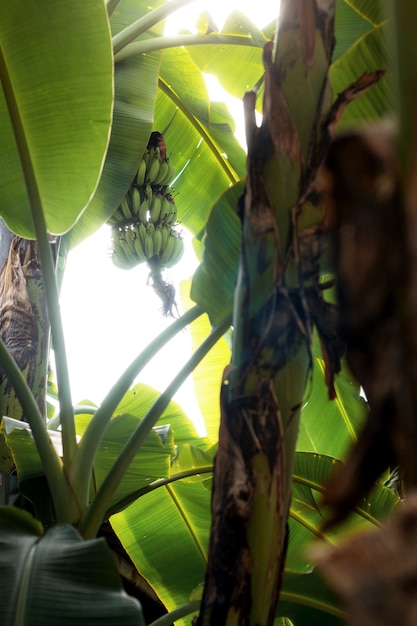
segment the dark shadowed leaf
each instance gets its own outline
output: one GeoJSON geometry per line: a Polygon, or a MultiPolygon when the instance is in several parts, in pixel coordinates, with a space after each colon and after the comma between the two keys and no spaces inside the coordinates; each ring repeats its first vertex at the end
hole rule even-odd
{"type": "Polygon", "coordinates": [[[3,626],[26,625],[60,626],[101,624],[111,626],[127,625],[144,626],[141,608],[138,602],[124,593],[112,556],[103,539],[85,542],[73,527],[68,525],[59,525],[52,528],[43,536],[41,525],[23,511],[1,507],[0,512],[0,548],[2,556],[0,571],[2,583],[0,587],[0,618],[3,626]]]}

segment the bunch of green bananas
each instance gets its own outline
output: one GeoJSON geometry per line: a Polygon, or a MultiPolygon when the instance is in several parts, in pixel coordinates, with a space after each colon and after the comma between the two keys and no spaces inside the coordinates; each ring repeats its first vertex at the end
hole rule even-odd
{"type": "Polygon", "coordinates": [[[152,266],[157,265],[160,269],[172,266],[180,260],[184,250],[184,244],[180,232],[176,229],[177,215],[177,208],[169,185],[176,174],[170,161],[166,157],[166,148],[161,134],[157,133],[159,139],[157,145],[149,145],[141,160],[137,173],[126,195],[108,222],[112,227],[112,259],[116,266],[127,270],[141,263],[152,260],[152,266]]]}
{"type": "Polygon", "coordinates": [[[138,186],[134,184],[130,186],[128,192],[117,209],[108,222],[112,227],[122,227],[133,222],[139,221],[143,223],[151,222],[156,226],[161,223],[168,225],[172,225],[176,222],[177,214],[177,210],[175,202],[169,188],[153,187],[149,184],[142,186],[138,186]]]}
{"type": "Polygon", "coordinates": [[[184,242],[179,233],[169,225],[159,224],[156,228],[152,222],[148,222],[145,226],[144,222],[136,222],[120,228],[112,228],[112,261],[118,267],[124,269],[130,269],[141,263],[148,261],[158,262],[159,266],[169,268],[178,262],[184,251],[184,242]]]}
{"type": "Polygon", "coordinates": [[[166,156],[162,156],[160,147],[156,146],[153,146],[148,148],[141,160],[136,177],[136,184],[140,186],[148,184],[157,187],[169,186],[172,182],[175,175],[175,171],[170,160],[166,156]]]}

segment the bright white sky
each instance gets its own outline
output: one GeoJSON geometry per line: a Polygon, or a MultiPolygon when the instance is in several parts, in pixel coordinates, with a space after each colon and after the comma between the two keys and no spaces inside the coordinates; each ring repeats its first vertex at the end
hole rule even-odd
{"type": "MultiPolygon", "coordinates": [[[[171,321],[161,317],[159,300],[147,285],[148,271],[146,264],[127,271],[114,268],[109,253],[110,235],[108,227],[104,227],[70,253],[61,294],[61,305],[74,403],[87,399],[99,403],[129,364],[171,321]]],[[[277,3],[270,0],[242,0],[238,1],[214,0],[207,2],[197,0],[170,18],[166,26],[171,35],[183,28],[193,29],[199,14],[209,6],[209,11],[215,22],[220,28],[229,13],[237,9],[246,14],[257,26],[264,26],[272,20],[277,11],[277,3]]],[[[189,334],[185,331],[169,343],[169,349],[162,350],[138,377],[138,381],[143,382],[163,391],[180,367],[190,357],[191,347],[189,334]]],[[[170,270],[166,278],[178,286],[178,280],[190,279],[197,265],[190,239],[185,253],[179,264],[170,270]]],[[[197,427],[201,426],[201,419],[195,397],[190,378],[174,399],[182,406],[197,427]]],[[[239,138],[244,142],[243,131],[242,105],[239,101],[226,100],[236,120],[239,138]]],[[[221,89],[216,90],[216,80],[209,80],[208,86],[213,99],[221,100],[226,99],[221,89]]]]}

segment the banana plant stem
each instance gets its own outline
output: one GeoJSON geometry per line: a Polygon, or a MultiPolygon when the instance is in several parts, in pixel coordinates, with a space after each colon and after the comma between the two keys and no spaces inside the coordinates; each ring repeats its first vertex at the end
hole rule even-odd
{"type": "Polygon", "coordinates": [[[149,626],[169,626],[177,620],[181,619],[198,611],[200,607],[201,600],[194,600],[177,608],[170,612],[162,616],[156,620],[150,623],[149,626]]]}
{"type": "Polygon", "coordinates": [[[145,366],[166,343],[189,324],[203,314],[203,310],[200,306],[195,305],[155,338],[128,367],[107,395],[88,425],[82,437],[72,463],[69,473],[70,480],[76,490],[78,500],[86,506],[88,501],[91,476],[94,460],[105,430],[117,406],[131,385],[138,374],[145,366]]]}
{"type": "Polygon", "coordinates": [[[115,63],[146,53],[169,48],[196,45],[235,45],[255,47],[259,47],[255,40],[250,36],[228,35],[213,33],[207,35],[190,35],[186,34],[166,37],[156,37],[137,42],[131,43],[115,55],[115,63]]]}
{"type": "Polygon", "coordinates": [[[27,382],[12,356],[7,349],[4,343],[0,338],[0,362],[2,367],[15,391],[30,425],[37,449],[39,453],[51,493],[58,522],[71,522],[73,508],[72,495],[62,468],[62,463],[49,438],[42,415],[27,382]]]}
{"type": "Polygon", "coordinates": [[[230,326],[232,316],[227,316],[227,318],[213,328],[210,334],[202,343],[185,365],[179,372],[149,410],[141,422],[126,443],[121,453],[101,485],[85,516],[81,521],[79,529],[80,533],[87,539],[95,536],[104,518],[111,499],[133,459],[139,451],[141,446],[148,434],[170,402],[174,394],[180,387],[202,359],[213,346],[224,334],[230,326]]]}
{"type": "Polygon", "coordinates": [[[171,2],[167,3],[148,13],[144,16],[118,33],[113,38],[113,49],[115,54],[136,38],[146,32],[156,24],[161,21],[174,12],[193,1],[194,0],[171,0],[171,2]]]}
{"type": "Polygon", "coordinates": [[[121,511],[137,499],[157,489],[187,478],[197,476],[204,474],[211,474],[213,471],[213,465],[204,466],[183,471],[172,475],[168,478],[157,479],[150,484],[130,494],[125,498],[109,508],[106,512],[106,518],[107,518],[121,511]]]}
{"type": "Polygon", "coordinates": [[[62,428],[64,468],[69,465],[76,448],[75,426],[73,413],[62,322],[59,309],[59,297],[55,273],[55,268],[39,190],[31,153],[28,143],[24,123],[20,115],[20,108],[17,102],[3,49],[0,45],[0,80],[14,133],[28,196],[37,242],[39,255],[43,276],[48,313],[55,356],[58,387],[60,392],[59,397],[62,428]]]}
{"type": "MultiPolygon", "coordinates": [[[[85,414],[89,414],[94,415],[98,410],[96,406],[90,405],[76,405],[73,407],[74,415],[85,414]]],[[[47,426],[48,430],[58,430],[60,423],[60,415],[58,412],[55,416],[48,421],[47,426]]]]}

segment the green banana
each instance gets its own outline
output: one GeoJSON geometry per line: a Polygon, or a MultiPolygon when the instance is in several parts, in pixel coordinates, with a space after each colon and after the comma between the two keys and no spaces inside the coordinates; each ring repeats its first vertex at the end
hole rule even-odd
{"type": "Polygon", "coordinates": [[[144,223],[142,222],[140,222],[137,226],[137,228],[140,240],[141,240],[142,246],[144,246],[145,239],[147,235],[146,227],[144,223]]]}
{"type": "Polygon", "coordinates": [[[162,198],[162,203],[160,217],[160,221],[164,223],[167,216],[169,212],[169,202],[166,196],[163,193],[162,198]]]}
{"type": "Polygon", "coordinates": [[[129,238],[128,229],[123,230],[125,231],[120,231],[119,236],[120,245],[126,258],[126,262],[125,269],[130,269],[137,265],[137,259],[133,249],[132,249],[128,239],[129,238]]]}
{"type": "Polygon", "coordinates": [[[169,166],[168,161],[164,160],[160,162],[159,172],[158,170],[158,172],[152,183],[154,185],[162,185],[163,183],[162,181],[166,178],[169,170],[169,166]]]}
{"type": "Polygon", "coordinates": [[[134,231],[135,236],[134,241],[135,250],[139,263],[146,261],[147,259],[142,242],[142,239],[139,232],[139,224],[136,224],[134,231]]]}
{"type": "Polygon", "coordinates": [[[132,262],[137,262],[137,258],[135,246],[135,234],[131,228],[127,228],[124,232],[125,239],[127,246],[125,248],[125,252],[127,257],[132,259],[132,262]]]}
{"type": "Polygon", "coordinates": [[[175,169],[170,160],[168,158],[166,161],[168,166],[166,175],[164,179],[163,178],[160,184],[163,186],[169,186],[172,182],[175,176],[175,169]]]}
{"type": "Polygon", "coordinates": [[[162,197],[160,193],[153,193],[152,202],[149,208],[150,216],[150,220],[155,224],[157,224],[159,220],[161,212],[162,204],[162,197]]]}
{"type": "Polygon", "coordinates": [[[157,226],[155,229],[153,237],[153,254],[156,255],[160,253],[162,246],[162,239],[161,226],[157,226]]]}
{"type": "Polygon", "coordinates": [[[145,184],[145,178],[147,166],[146,162],[144,158],[142,158],[140,163],[139,166],[136,177],[136,185],[141,186],[145,184]]]}
{"type": "Polygon", "coordinates": [[[169,201],[169,211],[166,217],[165,218],[165,223],[168,225],[172,225],[176,222],[177,216],[177,210],[175,202],[173,200],[169,201]]]}
{"type": "Polygon", "coordinates": [[[146,223],[148,218],[149,202],[150,201],[146,198],[145,198],[140,205],[138,212],[138,217],[141,222],[146,223]]]}
{"type": "Polygon", "coordinates": [[[161,237],[162,237],[161,249],[160,251],[164,250],[164,249],[166,245],[167,241],[171,228],[166,226],[164,223],[161,223],[160,226],[161,237]]]}
{"type": "Polygon", "coordinates": [[[148,259],[152,258],[154,256],[153,243],[153,235],[154,234],[147,231],[147,235],[145,239],[144,251],[147,258],[148,259]]]}
{"type": "MultiPolygon", "coordinates": [[[[153,150],[151,150],[147,149],[142,158],[145,162],[146,168],[146,172],[148,171],[150,166],[151,160],[153,157],[154,159],[154,154],[153,150]]],[[[145,174],[145,184],[146,182],[146,173],[145,174]]]]}
{"type": "Polygon", "coordinates": [[[150,159],[148,169],[146,173],[146,182],[150,184],[154,184],[155,179],[158,175],[160,168],[161,163],[159,155],[159,149],[154,147],[153,155],[150,159]]]}
{"type": "Polygon", "coordinates": [[[132,217],[130,209],[128,202],[127,196],[125,196],[122,200],[120,206],[123,214],[126,219],[131,219],[132,217]]]}
{"type": "Polygon", "coordinates": [[[163,265],[167,262],[168,262],[171,257],[174,248],[175,240],[175,236],[171,234],[169,234],[165,247],[161,252],[160,254],[161,262],[163,265]]]}
{"type": "Polygon", "coordinates": [[[145,196],[149,201],[150,204],[152,201],[153,193],[152,186],[149,184],[148,183],[145,187],[144,194],[145,192],[145,196]]]}
{"type": "Polygon", "coordinates": [[[131,189],[131,203],[133,216],[138,216],[141,204],[141,199],[139,190],[135,187],[134,187],[132,188],[131,189]]]}
{"type": "Polygon", "coordinates": [[[174,244],[172,252],[170,258],[165,262],[165,266],[169,268],[175,265],[179,261],[182,256],[184,252],[184,243],[181,237],[177,235],[174,239],[174,244]]]}

